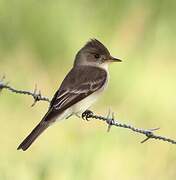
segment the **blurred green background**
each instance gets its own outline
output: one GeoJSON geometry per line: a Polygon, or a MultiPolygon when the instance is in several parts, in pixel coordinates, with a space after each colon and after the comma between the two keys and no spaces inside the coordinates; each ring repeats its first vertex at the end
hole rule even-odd
{"type": "MultiPolygon", "coordinates": [[[[75,54],[90,38],[96,38],[103,42],[110,50],[113,55],[124,60],[122,64],[115,64],[110,67],[111,78],[108,89],[102,98],[91,108],[97,113],[105,115],[110,107],[115,113],[117,118],[125,122],[140,127],[147,128],[160,127],[159,133],[176,139],[176,94],[176,35],[176,0],[113,0],[109,1],[101,0],[79,0],[75,1],[67,0],[63,1],[55,0],[0,0],[0,75],[6,74],[6,79],[13,87],[32,91],[36,83],[42,94],[51,98],[67,72],[71,68],[75,54]]],[[[58,179],[65,180],[112,180],[116,179],[131,180],[149,180],[154,179],[167,180],[176,179],[176,146],[159,141],[151,140],[143,144],[138,143],[145,137],[130,132],[126,130],[113,127],[110,133],[105,132],[107,128],[104,123],[95,121],[85,122],[80,119],[73,117],[66,121],[63,121],[48,129],[28,151],[24,152],[16,150],[17,146],[39,121],[47,110],[48,106],[47,102],[39,102],[35,107],[31,108],[32,98],[21,95],[16,95],[4,90],[0,95],[0,141],[1,145],[0,152],[0,180],[54,180],[58,179]]]]}

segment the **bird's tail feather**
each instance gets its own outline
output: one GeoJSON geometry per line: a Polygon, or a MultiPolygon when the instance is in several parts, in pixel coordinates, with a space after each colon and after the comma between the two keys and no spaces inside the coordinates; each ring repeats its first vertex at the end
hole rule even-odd
{"type": "Polygon", "coordinates": [[[23,151],[27,150],[30,146],[37,138],[42,132],[49,127],[49,123],[43,122],[41,121],[32,131],[23,141],[18,147],[17,150],[22,149],[23,151]]]}

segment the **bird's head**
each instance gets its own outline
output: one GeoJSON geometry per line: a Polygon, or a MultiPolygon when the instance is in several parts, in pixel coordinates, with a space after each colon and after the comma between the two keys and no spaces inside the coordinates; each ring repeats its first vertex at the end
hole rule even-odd
{"type": "Polygon", "coordinates": [[[113,57],[108,50],[101,42],[96,39],[91,39],[90,41],[86,43],[84,47],[80,49],[80,50],[77,54],[75,59],[74,66],[81,65],[101,66],[104,66],[106,63],[106,65],[112,62],[121,62],[121,60],[113,57]]]}

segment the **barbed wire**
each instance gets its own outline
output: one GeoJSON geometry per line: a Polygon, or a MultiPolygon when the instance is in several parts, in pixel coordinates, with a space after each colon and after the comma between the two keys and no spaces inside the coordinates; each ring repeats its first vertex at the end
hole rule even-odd
{"type": "MultiPolygon", "coordinates": [[[[150,139],[155,139],[164,141],[169,143],[176,144],[176,140],[174,140],[170,138],[167,137],[154,134],[154,131],[159,130],[159,128],[147,129],[138,128],[128,124],[122,123],[118,120],[115,120],[114,115],[114,113],[109,111],[107,116],[106,117],[99,115],[94,114],[92,111],[88,110],[87,110],[82,114],[82,118],[85,120],[89,121],[90,119],[94,119],[106,122],[108,126],[108,127],[107,131],[109,132],[112,126],[128,129],[134,132],[145,135],[147,137],[140,143],[143,143],[149,140],[150,139]]],[[[41,91],[39,90],[37,93],[37,86],[35,86],[35,88],[33,92],[22,90],[18,90],[10,86],[9,83],[4,83],[5,76],[3,76],[0,80],[0,91],[3,91],[1,90],[6,89],[12,92],[13,93],[28,95],[33,97],[34,101],[35,102],[31,105],[33,106],[39,101],[45,101],[50,102],[50,99],[46,97],[41,95],[41,91]]]]}
{"type": "Polygon", "coordinates": [[[38,101],[45,101],[50,102],[49,98],[45,97],[41,95],[41,91],[39,90],[37,90],[37,86],[36,84],[33,92],[32,92],[24,90],[18,90],[10,86],[9,83],[4,83],[5,77],[4,75],[0,80],[0,91],[3,91],[1,90],[6,89],[14,93],[19,94],[28,95],[33,97],[34,101],[32,105],[30,106],[34,106],[38,101]]]}
{"type": "Polygon", "coordinates": [[[101,120],[99,121],[104,121],[108,124],[108,128],[107,131],[109,132],[111,127],[114,126],[122,128],[125,128],[137,133],[139,133],[144,135],[147,137],[140,143],[143,143],[150,139],[156,139],[168,142],[174,144],[176,144],[176,141],[167,137],[162,136],[153,134],[155,133],[153,132],[160,129],[161,128],[157,128],[147,129],[137,128],[133,126],[128,124],[122,123],[114,118],[114,112],[110,113],[110,110],[109,112],[107,116],[108,117],[106,117],[99,115],[94,114],[92,111],[88,110],[82,114],[82,118],[88,120],[88,122],[90,118],[92,119],[101,120]]]}

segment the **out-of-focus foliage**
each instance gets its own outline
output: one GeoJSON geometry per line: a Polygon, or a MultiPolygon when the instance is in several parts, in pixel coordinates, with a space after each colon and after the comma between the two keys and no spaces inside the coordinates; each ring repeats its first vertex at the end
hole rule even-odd
{"type": "MultiPolygon", "coordinates": [[[[175,138],[176,116],[175,110],[176,106],[176,60],[176,40],[175,36],[176,28],[176,1],[172,0],[167,1],[163,0],[114,0],[110,1],[100,0],[69,1],[43,0],[0,0],[0,75],[5,75],[12,85],[20,89],[32,89],[36,83],[44,95],[51,97],[72,65],[75,54],[84,43],[91,38],[97,38],[107,45],[113,55],[123,59],[124,63],[111,65],[110,70],[111,77],[108,90],[96,105],[91,109],[104,115],[110,107],[115,112],[119,119],[137,126],[146,128],[161,127],[159,133],[175,138]]],[[[42,117],[47,110],[48,104],[43,102],[30,109],[32,100],[28,97],[12,94],[4,90],[0,95],[0,141],[1,145],[0,154],[0,179],[5,180],[53,180],[57,179],[70,180],[90,180],[105,179],[141,180],[156,179],[165,180],[175,179],[176,175],[175,169],[176,165],[176,146],[156,141],[150,141],[142,145],[138,143],[142,137],[136,136],[125,130],[114,128],[107,135],[105,124],[93,121],[88,123],[74,117],[61,122],[47,130],[27,152],[16,151],[17,146],[42,117]]]]}

